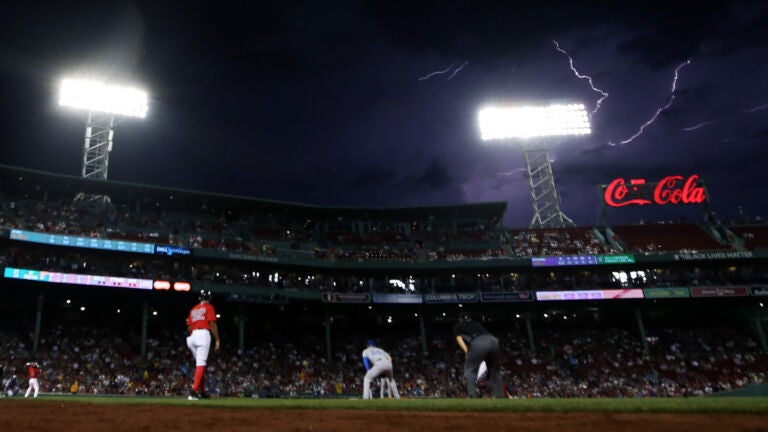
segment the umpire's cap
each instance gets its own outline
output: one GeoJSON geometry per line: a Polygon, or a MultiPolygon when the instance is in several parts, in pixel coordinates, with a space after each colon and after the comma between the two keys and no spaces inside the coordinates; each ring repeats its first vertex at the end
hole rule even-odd
{"type": "Polygon", "coordinates": [[[210,301],[212,296],[212,292],[208,290],[202,290],[201,292],[200,290],[199,299],[201,301],[210,301]]]}

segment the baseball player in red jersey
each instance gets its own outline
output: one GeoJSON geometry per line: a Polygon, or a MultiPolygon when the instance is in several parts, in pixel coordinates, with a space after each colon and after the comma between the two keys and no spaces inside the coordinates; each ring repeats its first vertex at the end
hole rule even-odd
{"type": "Polygon", "coordinates": [[[24,365],[28,367],[29,377],[29,385],[27,390],[25,393],[25,398],[29,396],[34,388],[34,398],[37,398],[39,394],[39,384],[38,377],[41,373],[41,370],[37,362],[33,361],[34,362],[29,362],[24,365]]]}
{"type": "Polygon", "coordinates": [[[211,334],[215,341],[214,350],[220,349],[220,339],[216,319],[216,314],[214,308],[210,303],[211,295],[211,291],[201,291],[199,298],[200,302],[191,309],[186,320],[187,327],[189,334],[186,340],[189,348],[195,358],[195,362],[196,366],[192,388],[187,400],[197,400],[200,398],[207,397],[204,391],[204,374],[211,343],[211,334]]]}

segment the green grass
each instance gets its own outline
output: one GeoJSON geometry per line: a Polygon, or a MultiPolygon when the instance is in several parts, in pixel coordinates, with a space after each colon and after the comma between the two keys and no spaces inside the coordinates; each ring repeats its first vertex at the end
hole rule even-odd
{"type": "MultiPolygon", "coordinates": [[[[731,413],[768,415],[768,397],[730,398],[657,398],[635,399],[521,399],[517,400],[503,399],[418,399],[396,400],[324,399],[268,399],[218,398],[196,401],[189,401],[180,397],[132,397],[110,396],[47,396],[40,397],[40,401],[71,402],[99,404],[140,404],[171,405],[255,409],[305,409],[328,410],[384,410],[434,412],[500,412],[519,413],[538,412],[561,413],[584,412],[632,412],[665,413],[722,414],[731,413]]],[[[2,398],[0,402],[0,410],[6,400],[21,400],[18,398],[10,399],[2,398]]]]}

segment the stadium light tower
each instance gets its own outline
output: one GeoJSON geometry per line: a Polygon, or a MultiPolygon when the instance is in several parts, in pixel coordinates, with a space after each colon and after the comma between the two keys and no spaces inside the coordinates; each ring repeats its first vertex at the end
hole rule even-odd
{"type": "Polygon", "coordinates": [[[524,153],[534,214],[530,224],[530,228],[545,228],[575,226],[575,223],[561,211],[559,197],[557,193],[545,139],[549,137],[558,137],[590,134],[591,130],[587,113],[582,104],[555,104],[546,106],[511,106],[482,108],[477,115],[483,141],[497,141],[508,142],[512,139],[536,139],[537,145],[528,145],[524,153]]]}
{"type": "Polygon", "coordinates": [[[82,171],[82,177],[103,180],[107,179],[109,160],[109,154],[113,148],[114,128],[116,124],[115,117],[130,117],[145,118],[148,108],[148,98],[146,92],[138,89],[114,85],[108,85],[102,82],[82,79],[62,79],[59,96],[59,105],[80,109],[88,110],[84,143],[82,171]]]}

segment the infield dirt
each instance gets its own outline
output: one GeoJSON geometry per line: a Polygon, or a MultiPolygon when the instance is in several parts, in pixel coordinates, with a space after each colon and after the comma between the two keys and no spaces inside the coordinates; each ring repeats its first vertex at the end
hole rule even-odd
{"type": "Polygon", "coordinates": [[[768,415],[608,413],[463,413],[399,411],[267,409],[238,409],[190,405],[184,406],[125,404],[98,404],[37,400],[3,401],[0,411],[0,431],[48,432],[69,431],[87,432],[100,431],[130,432],[207,430],[232,432],[249,431],[362,431],[370,432],[387,431],[470,431],[493,432],[505,431],[580,432],[634,432],[729,432],[733,431],[768,432],[768,415]]]}

